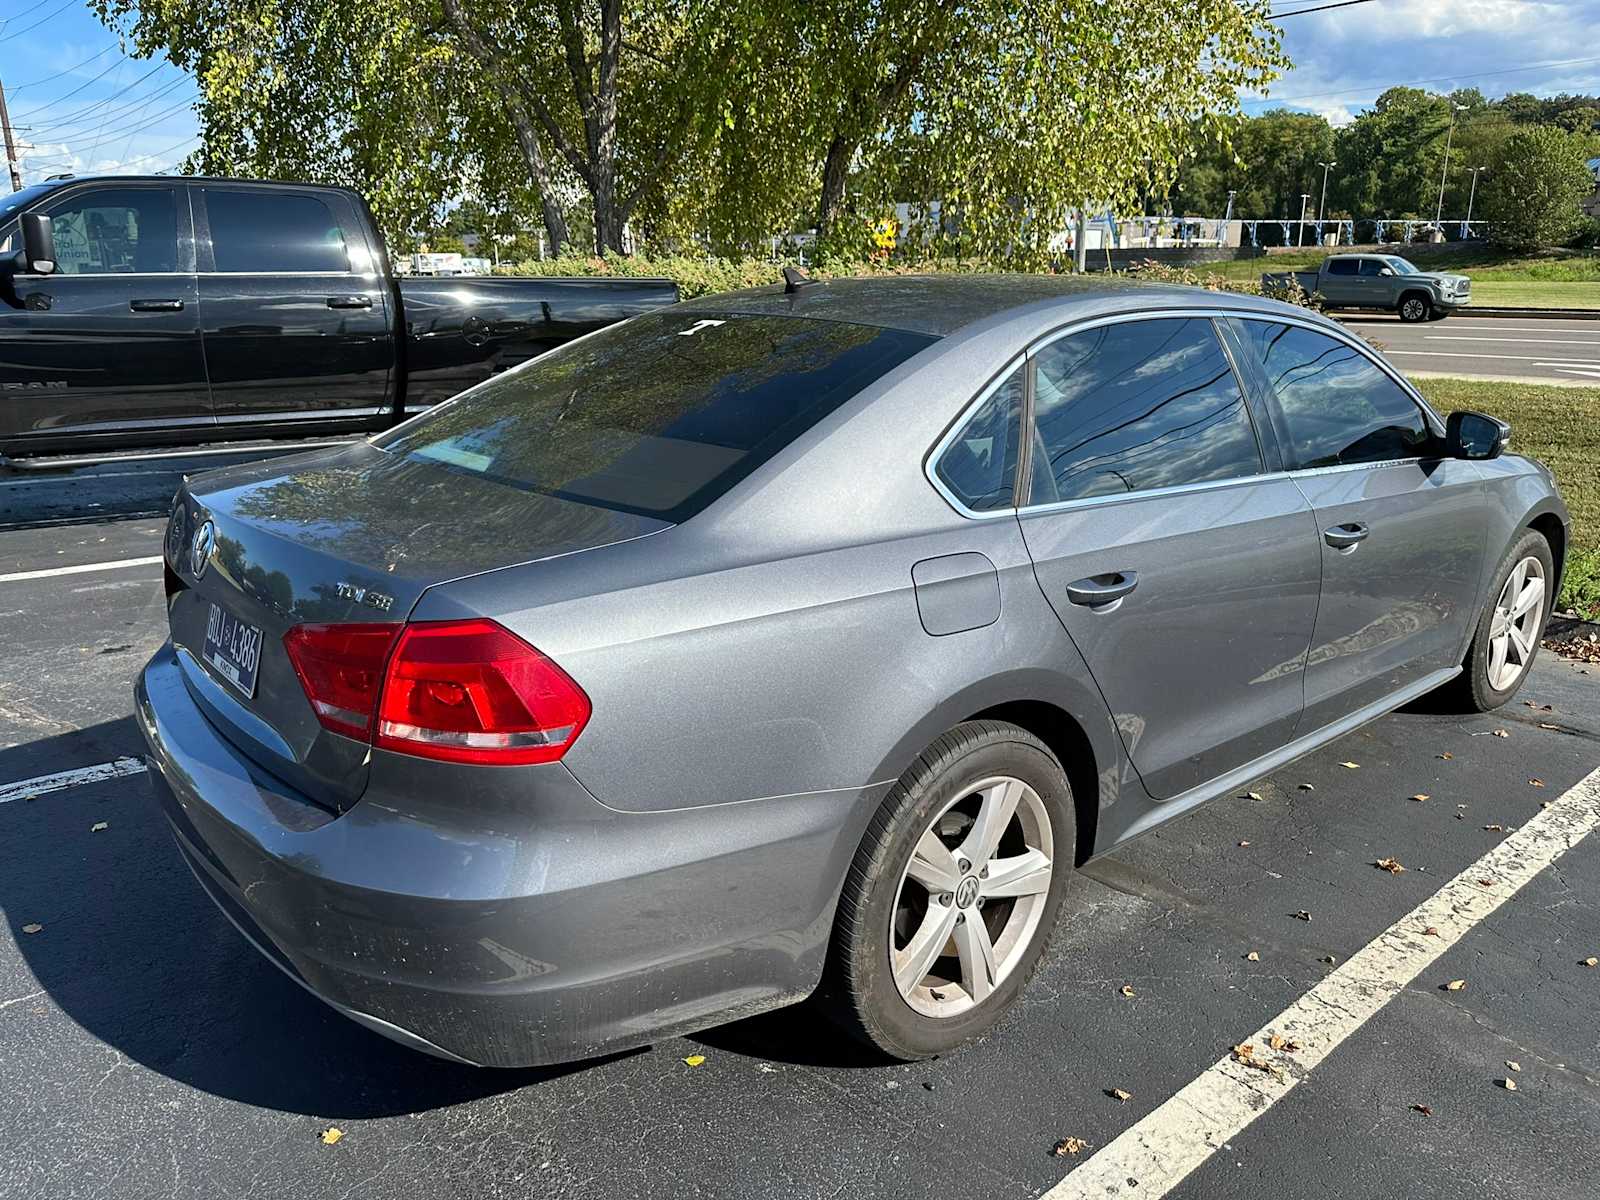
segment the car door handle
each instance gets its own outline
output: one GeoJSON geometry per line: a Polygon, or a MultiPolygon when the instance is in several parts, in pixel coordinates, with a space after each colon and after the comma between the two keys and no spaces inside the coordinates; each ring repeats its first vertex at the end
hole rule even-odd
{"type": "Polygon", "coordinates": [[[1370,532],[1368,526],[1359,522],[1350,522],[1328,528],[1324,533],[1324,539],[1329,546],[1340,551],[1351,550],[1359,543],[1367,538],[1370,532]]]}
{"type": "Polygon", "coordinates": [[[327,307],[335,309],[368,309],[372,307],[372,301],[370,296],[361,294],[331,296],[326,299],[327,307]]]}
{"type": "Polygon", "coordinates": [[[1122,571],[1101,574],[1081,579],[1067,585],[1066,591],[1069,601],[1076,605],[1098,608],[1114,604],[1129,594],[1136,588],[1138,581],[1137,573],[1132,571],[1122,571]]]}
{"type": "Polygon", "coordinates": [[[129,306],[132,311],[139,312],[178,312],[184,309],[184,300],[176,298],[141,298],[130,300],[129,306]]]}

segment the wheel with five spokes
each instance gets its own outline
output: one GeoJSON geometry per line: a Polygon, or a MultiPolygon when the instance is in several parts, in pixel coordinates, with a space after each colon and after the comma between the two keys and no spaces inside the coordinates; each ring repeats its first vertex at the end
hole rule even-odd
{"type": "Polygon", "coordinates": [[[1075,860],[1075,820],[1070,788],[1060,764],[1042,742],[1018,727],[990,720],[964,723],[933,743],[893,788],[869,827],[841,896],[830,967],[836,1010],[850,1029],[890,1056],[910,1060],[947,1051],[991,1029],[1025,985],[1043,954],[1057,918],[1064,884],[1075,860]]]}
{"type": "Polygon", "coordinates": [[[1520,687],[1536,655],[1553,598],[1554,568],[1549,542],[1536,531],[1528,530],[1519,538],[1500,565],[1491,594],[1492,600],[1480,617],[1457,690],[1467,708],[1487,712],[1507,702],[1520,687]]]}

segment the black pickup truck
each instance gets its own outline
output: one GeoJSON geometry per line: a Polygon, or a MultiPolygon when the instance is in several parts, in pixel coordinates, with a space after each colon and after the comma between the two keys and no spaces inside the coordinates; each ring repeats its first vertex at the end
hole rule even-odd
{"type": "Polygon", "coordinates": [[[356,192],[335,187],[203,178],[64,178],[27,188],[0,201],[0,460],[70,452],[366,431],[384,428],[491,375],[601,326],[678,300],[670,280],[500,277],[396,278],[366,203],[356,192]]]}

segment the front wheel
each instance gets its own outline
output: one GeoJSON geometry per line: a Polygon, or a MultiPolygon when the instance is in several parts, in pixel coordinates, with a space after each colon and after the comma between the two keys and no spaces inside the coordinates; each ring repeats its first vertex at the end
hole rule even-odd
{"type": "Polygon", "coordinates": [[[1433,309],[1430,301],[1422,295],[1411,293],[1402,298],[1399,304],[1398,313],[1402,321],[1416,323],[1428,320],[1433,309]]]}
{"type": "Polygon", "coordinates": [[[1523,683],[1537,653],[1547,617],[1554,599],[1550,592],[1555,576],[1550,545],[1540,533],[1527,529],[1504,558],[1497,573],[1493,601],[1481,615],[1455,692],[1467,711],[1487,712],[1506,703],[1523,683]]]}
{"type": "Polygon", "coordinates": [[[1026,984],[1050,940],[1075,854],[1075,822],[1070,787],[1059,762],[1040,741],[1020,728],[991,720],[963,723],[934,743],[896,784],[873,819],[841,894],[830,966],[835,1014],[851,1032],[891,1057],[910,1060],[946,1052],[992,1029],[1026,984]]]}

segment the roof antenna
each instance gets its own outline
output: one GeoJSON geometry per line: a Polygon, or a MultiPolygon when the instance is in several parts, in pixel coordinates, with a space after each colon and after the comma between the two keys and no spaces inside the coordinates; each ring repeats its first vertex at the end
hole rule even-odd
{"type": "Polygon", "coordinates": [[[802,287],[815,284],[820,282],[810,278],[802,269],[795,267],[784,267],[781,272],[785,285],[784,290],[786,294],[793,294],[799,291],[802,287]]]}

